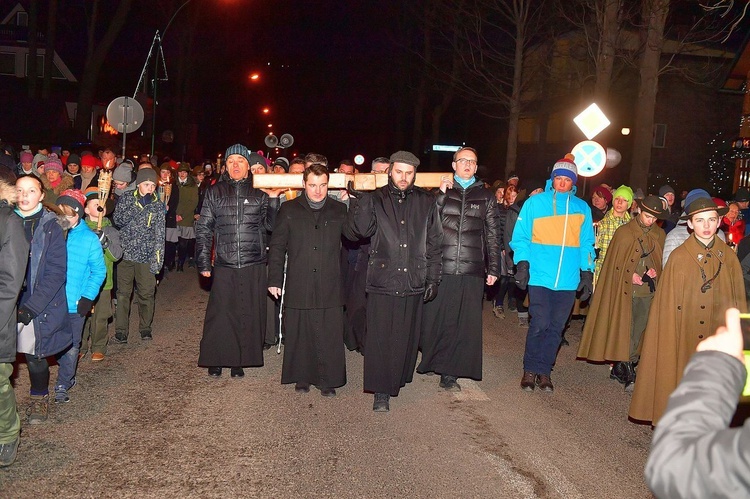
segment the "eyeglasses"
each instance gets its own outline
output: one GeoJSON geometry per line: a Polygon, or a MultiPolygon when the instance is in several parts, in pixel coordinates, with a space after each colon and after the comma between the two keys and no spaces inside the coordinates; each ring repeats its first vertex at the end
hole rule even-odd
{"type": "Polygon", "coordinates": [[[462,165],[467,164],[471,166],[477,165],[477,160],[473,159],[464,158],[460,158],[456,160],[456,163],[458,163],[462,165]]]}

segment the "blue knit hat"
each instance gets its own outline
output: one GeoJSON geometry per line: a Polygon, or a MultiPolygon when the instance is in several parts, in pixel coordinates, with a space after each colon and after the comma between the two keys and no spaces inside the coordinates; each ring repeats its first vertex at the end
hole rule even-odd
{"type": "Polygon", "coordinates": [[[570,154],[566,154],[565,157],[557,161],[554,165],[552,170],[551,177],[553,179],[558,176],[564,176],[570,178],[574,185],[577,181],[577,167],[574,161],[574,157],[570,154]]]}
{"type": "Polygon", "coordinates": [[[243,156],[250,164],[250,153],[247,147],[241,144],[235,144],[227,148],[224,158],[227,159],[230,155],[237,154],[243,156]]]}

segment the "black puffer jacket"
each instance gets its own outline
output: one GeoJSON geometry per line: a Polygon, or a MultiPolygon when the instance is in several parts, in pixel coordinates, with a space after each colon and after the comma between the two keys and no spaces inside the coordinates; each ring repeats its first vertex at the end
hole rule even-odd
{"type": "Polygon", "coordinates": [[[444,235],[442,247],[442,275],[469,275],[483,277],[487,275],[499,276],[498,261],[499,245],[496,209],[496,201],[491,191],[484,188],[482,181],[477,181],[465,189],[456,183],[454,187],[438,194],[437,201],[440,212],[444,235]]]}
{"type": "Polygon", "coordinates": [[[401,297],[422,294],[426,283],[439,283],[441,272],[441,249],[443,236],[434,196],[418,187],[401,192],[389,182],[389,184],[363,196],[351,205],[344,233],[348,239],[371,237],[370,256],[368,264],[366,289],[368,293],[382,294],[401,297]]]}
{"type": "Polygon", "coordinates": [[[210,187],[206,192],[199,218],[195,225],[196,235],[196,259],[199,272],[211,271],[211,256],[212,242],[215,243],[215,266],[241,268],[252,265],[266,263],[266,232],[272,230],[279,205],[279,198],[269,198],[267,194],[260,190],[252,187],[252,175],[237,182],[224,173],[219,182],[210,187]]]}

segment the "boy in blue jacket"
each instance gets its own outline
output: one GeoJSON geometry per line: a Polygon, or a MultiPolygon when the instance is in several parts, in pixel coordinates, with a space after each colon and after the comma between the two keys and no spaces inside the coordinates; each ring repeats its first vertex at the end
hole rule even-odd
{"type": "Polygon", "coordinates": [[[554,165],[544,192],[530,198],[524,203],[517,220],[510,245],[514,252],[513,259],[517,266],[515,278],[518,287],[523,290],[529,287],[529,312],[531,316],[524,357],[524,372],[521,382],[522,390],[531,391],[537,386],[544,392],[554,391],[550,376],[561,341],[562,333],[578,292],[582,301],[589,300],[593,287],[593,275],[595,256],[594,244],[595,240],[591,211],[587,203],[576,196],[577,169],[572,155],[568,154],[554,165]]]}
{"type": "Polygon", "coordinates": [[[76,383],[75,377],[85,318],[91,311],[92,305],[98,296],[106,275],[106,269],[101,245],[97,236],[82,220],[84,212],[85,198],[82,192],[76,189],[69,189],[62,192],[56,201],[60,210],[70,225],[67,231],[66,246],[68,252],[66,291],[69,320],[73,335],[73,344],[58,361],[59,367],[57,380],[55,384],[55,403],[64,403],[70,400],[68,392],[76,383]]]}

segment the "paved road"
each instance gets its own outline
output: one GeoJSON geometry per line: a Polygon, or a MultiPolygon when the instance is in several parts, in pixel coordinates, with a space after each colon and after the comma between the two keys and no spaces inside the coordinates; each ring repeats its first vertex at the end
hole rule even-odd
{"type": "MultiPolygon", "coordinates": [[[[72,402],[61,406],[52,405],[48,423],[34,427],[24,423],[18,461],[0,473],[0,497],[452,497],[536,498],[651,497],[641,477],[652,429],[627,422],[628,397],[620,385],[608,379],[608,368],[574,361],[582,322],[574,321],[567,335],[572,345],[562,349],[554,375],[555,394],[525,393],[519,387],[525,330],[515,325],[515,313],[503,321],[495,319],[485,304],[484,381],[459,380],[465,390],[455,395],[437,388],[438,377],[418,375],[391,403],[391,413],[372,413],[372,395],[362,392],[362,356],[347,352],[348,384],[331,400],[314,391],[301,395],[280,382],[282,356],[268,350],[263,368],[248,369],[244,379],[212,379],[195,366],[207,293],[199,288],[194,273],[171,274],[159,287],[153,342],[142,343],[135,332],[126,346],[112,346],[105,361],[95,364],[85,358],[79,369],[79,385],[71,392],[72,402]]],[[[28,372],[22,364],[17,381],[17,397],[22,410],[28,402],[28,372]]]]}

